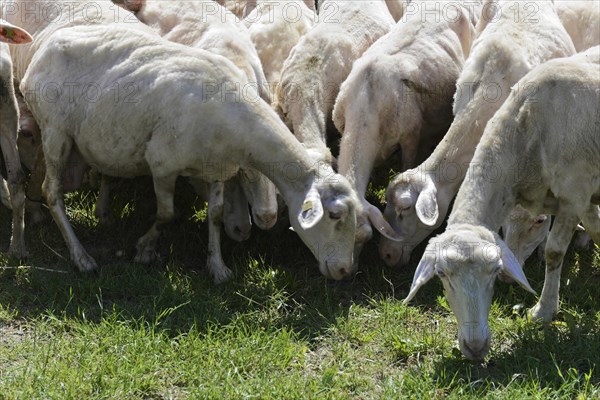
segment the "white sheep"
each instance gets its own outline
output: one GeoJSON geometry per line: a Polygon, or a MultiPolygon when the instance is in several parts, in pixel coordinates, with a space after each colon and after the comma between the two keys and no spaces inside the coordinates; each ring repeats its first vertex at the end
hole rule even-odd
{"type": "Polygon", "coordinates": [[[481,359],[489,352],[490,338],[488,316],[496,277],[500,274],[508,275],[529,291],[533,292],[517,260],[496,232],[515,204],[519,204],[533,213],[548,213],[556,216],[545,247],[546,277],[540,299],[530,313],[533,318],[550,321],[558,309],[558,294],[563,257],[580,220],[595,243],[600,243],[600,128],[600,46],[571,57],[548,61],[534,69],[520,80],[505,103],[488,123],[469,168],[467,176],[459,191],[445,232],[431,240],[417,269],[407,301],[414,297],[419,288],[436,274],[441,278],[450,305],[459,322],[459,342],[461,350],[468,359],[481,359]],[[523,92],[524,86],[533,89],[523,92]]]}
{"type": "Polygon", "coordinates": [[[511,211],[508,217],[502,224],[502,236],[504,241],[515,256],[520,265],[523,266],[528,257],[545,241],[550,230],[551,222],[551,218],[544,214],[533,214],[517,204],[511,211]]]}
{"type": "MultiPolygon", "coordinates": [[[[155,255],[154,248],[162,227],[174,217],[173,193],[177,176],[182,175],[212,181],[209,216],[213,222],[222,216],[223,194],[221,182],[235,175],[240,168],[253,167],[270,178],[276,185],[288,205],[291,225],[318,260],[321,273],[333,279],[346,278],[352,271],[352,252],[357,214],[360,205],[347,181],[329,168],[316,168],[307,152],[289,131],[268,104],[258,97],[251,85],[253,103],[234,90],[249,81],[233,63],[221,56],[169,42],[137,26],[134,22],[79,25],[81,8],[73,7],[69,19],[47,25],[25,20],[38,46],[21,81],[21,89],[41,129],[46,172],[43,188],[47,203],[69,249],[72,260],[80,270],[92,270],[98,266],[78,240],[65,213],[62,191],[64,169],[72,148],[76,148],[87,163],[101,173],[110,176],[152,175],[157,199],[157,219],[153,226],[138,242],[136,259],[143,262],[150,261],[155,255]],[[40,88],[49,81],[58,84],[67,82],[80,91],[72,95],[53,96],[52,100],[39,94],[40,88]],[[115,101],[114,93],[107,89],[120,82],[135,83],[135,102],[115,101]],[[81,92],[91,81],[100,88],[93,102],[86,100],[81,92]]],[[[229,271],[222,261],[220,246],[209,248],[209,269],[217,281],[227,277],[229,271]]],[[[110,1],[93,1],[110,17],[110,1]]],[[[25,60],[32,53],[16,51],[15,58],[25,60]]]]}
{"type": "Polygon", "coordinates": [[[371,224],[385,236],[394,238],[395,234],[376,207],[367,202],[365,195],[373,167],[383,162],[397,150],[401,150],[402,170],[415,166],[418,152],[424,153],[436,144],[452,122],[452,101],[455,85],[470,50],[475,31],[469,11],[457,2],[448,1],[426,13],[427,2],[412,1],[411,6],[424,12],[414,12],[395,26],[391,31],[376,42],[355,62],[349,75],[342,85],[333,110],[333,119],[336,127],[342,134],[339,159],[339,172],[346,177],[354,187],[363,204],[364,215],[358,217],[356,260],[361,247],[372,237],[371,224]]]}
{"type": "MultiPolygon", "coordinates": [[[[134,0],[124,3],[125,8],[133,12],[139,20],[153,28],[165,39],[181,44],[206,50],[223,56],[229,59],[244,72],[250,82],[256,85],[261,97],[270,103],[271,97],[261,63],[248,31],[238,18],[225,8],[211,0],[191,1],[134,0]]],[[[252,183],[247,179],[241,181],[235,176],[234,181],[226,185],[224,222],[227,233],[236,240],[245,240],[250,228],[243,213],[244,207],[250,202],[255,223],[262,229],[269,229],[275,224],[277,217],[277,204],[275,187],[267,178],[253,171],[246,172],[256,178],[252,183]],[[245,200],[245,193],[250,197],[245,200]],[[240,204],[233,203],[240,200],[240,204]],[[233,214],[228,213],[235,210],[233,214]]],[[[104,211],[106,207],[101,204],[95,209],[104,211]]],[[[240,179],[247,175],[241,174],[240,179]]]]}
{"type": "Polygon", "coordinates": [[[412,250],[442,224],[452,200],[457,192],[487,122],[508,96],[511,87],[532,68],[552,58],[569,56],[575,53],[572,41],[558,19],[552,1],[508,1],[490,1],[485,3],[477,28],[483,31],[475,41],[458,81],[454,105],[454,120],[449,130],[430,157],[417,167],[397,175],[389,184],[386,193],[387,203],[384,216],[400,237],[401,241],[393,241],[383,238],[380,244],[380,254],[389,266],[408,262],[412,250]],[[524,18],[513,18],[516,11],[524,18]]]}
{"type": "Polygon", "coordinates": [[[25,243],[24,236],[25,223],[24,219],[25,199],[24,176],[18,151],[17,142],[19,115],[13,82],[13,65],[8,46],[4,43],[23,45],[32,41],[30,34],[25,30],[0,18],[0,146],[5,163],[8,181],[5,181],[0,175],[0,201],[12,210],[12,234],[8,253],[18,258],[26,258],[28,254],[25,243]]]}
{"type": "Polygon", "coordinates": [[[292,50],[284,64],[280,83],[276,90],[274,106],[285,122],[318,162],[333,163],[333,157],[327,145],[327,125],[331,120],[334,103],[339,91],[340,86],[349,74],[353,63],[368,47],[392,28],[394,21],[388,10],[384,0],[346,1],[327,0],[319,5],[319,21],[300,41],[292,50]]]}
{"type": "Polygon", "coordinates": [[[247,1],[247,13],[244,20],[261,61],[265,76],[274,97],[274,90],[280,81],[283,65],[291,50],[312,27],[317,17],[313,9],[309,9],[304,1],[296,0],[278,1],[264,0],[258,1],[247,1]]]}
{"type": "Polygon", "coordinates": [[[580,52],[600,44],[600,2],[597,0],[554,0],[556,7],[557,13],[566,30],[572,39],[577,51],[580,52]]]}

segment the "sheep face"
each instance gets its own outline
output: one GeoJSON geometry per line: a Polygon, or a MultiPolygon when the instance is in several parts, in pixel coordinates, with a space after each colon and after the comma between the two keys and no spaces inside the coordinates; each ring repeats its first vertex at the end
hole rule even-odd
{"type": "Polygon", "coordinates": [[[245,195],[252,208],[252,217],[255,223],[260,229],[267,230],[272,228],[277,221],[278,210],[277,195],[277,191],[273,183],[264,175],[259,173],[255,170],[251,169],[240,170],[239,181],[245,195]]]}
{"type": "Polygon", "coordinates": [[[389,184],[386,194],[387,204],[383,216],[400,238],[399,242],[383,237],[380,243],[379,251],[381,257],[388,266],[406,265],[414,248],[431,234],[441,223],[436,196],[437,192],[434,183],[426,176],[420,176],[416,174],[411,174],[407,171],[389,184]]]}
{"type": "MultiPolygon", "coordinates": [[[[290,207],[290,221],[293,229],[309,248],[318,261],[320,272],[329,279],[339,280],[351,278],[356,273],[356,267],[353,262],[353,251],[356,228],[356,216],[359,206],[356,196],[352,192],[347,181],[343,186],[340,181],[338,184],[313,184],[301,205],[294,208],[290,207]]],[[[336,178],[343,179],[342,177],[336,174],[336,178]]]]}
{"type": "Polygon", "coordinates": [[[511,212],[509,216],[502,226],[504,240],[510,249],[512,249],[519,263],[523,266],[525,261],[533,252],[546,238],[549,232],[551,223],[551,219],[544,214],[534,215],[520,206],[516,206],[511,212]]]}
{"type": "Polygon", "coordinates": [[[501,274],[509,276],[526,289],[533,292],[513,254],[502,240],[495,234],[483,227],[467,225],[460,225],[431,240],[417,269],[410,292],[405,301],[409,301],[423,284],[436,275],[442,280],[448,302],[457,319],[459,329],[458,334],[459,347],[464,356],[471,360],[481,360],[489,353],[491,333],[487,322],[492,299],[494,282],[501,274]]]}

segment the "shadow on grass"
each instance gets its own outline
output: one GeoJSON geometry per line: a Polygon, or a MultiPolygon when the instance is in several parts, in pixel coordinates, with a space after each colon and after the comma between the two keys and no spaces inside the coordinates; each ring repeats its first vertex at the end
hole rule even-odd
{"type": "MultiPolygon", "coordinates": [[[[207,224],[195,222],[192,210],[203,207],[188,190],[177,190],[176,207],[181,213],[177,221],[165,230],[157,246],[161,259],[149,267],[133,263],[136,240],[152,225],[155,208],[151,179],[125,181],[115,188],[113,206],[117,213],[117,223],[109,227],[98,226],[91,216],[96,195],[83,191],[70,196],[67,208],[76,233],[86,249],[101,266],[99,271],[90,274],[77,272],[69,261],[67,248],[50,216],[39,226],[28,227],[26,240],[32,257],[19,268],[14,260],[0,260],[0,265],[6,265],[0,272],[0,303],[19,320],[33,320],[51,314],[76,321],[99,322],[108,315],[117,315],[120,321],[148,324],[170,336],[193,329],[202,334],[210,328],[241,322],[251,327],[270,329],[291,329],[301,337],[310,340],[323,334],[340,318],[347,318],[349,304],[367,299],[363,296],[364,278],[371,275],[365,272],[354,282],[333,283],[320,276],[315,259],[294,232],[289,231],[284,220],[270,232],[262,232],[255,228],[251,239],[244,243],[235,243],[222,234],[222,248],[225,262],[236,274],[230,283],[215,285],[205,268],[208,243],[207,224]]],[[[366,249],[365,259],[377,259],[375,246],[366,249]]],[[[8,226],[0,226],[1,238],[9,238],[8,226]]],[[[3,220],[11,215],[3,207],[0,211],[3,220]]]]}

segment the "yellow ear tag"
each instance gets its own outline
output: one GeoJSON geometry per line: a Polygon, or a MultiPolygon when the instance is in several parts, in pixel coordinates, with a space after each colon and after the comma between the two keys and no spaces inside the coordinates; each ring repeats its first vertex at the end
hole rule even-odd
{"type": "Polygon", "coordinates": [[[306,201],[302,206],[302,212],[308,211],[309,210],[313,208],[313,204],[312,201],[306,201]]]}

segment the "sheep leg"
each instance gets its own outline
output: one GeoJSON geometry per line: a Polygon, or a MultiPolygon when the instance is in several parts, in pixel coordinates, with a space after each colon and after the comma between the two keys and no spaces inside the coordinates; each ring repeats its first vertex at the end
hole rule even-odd
{"type": "Polygon", "coordinates": [[[208,255],[207,265],[210,273],[213,277],[216,284],[222,283],[230,279],[232,275],[232,271],[226,266],[222,258],[220,243],[220,236],[221,226],[223,218],[224,202],[223,191],[224,193],[224,185],[221,181],[210,184],[210,194],[208,204],[209,234],[208,255]]]}
{"type": "Polygon", "coordinates": [[[12,206],[10,198],[10,196],[8,188],[6,181],[2,178],[0,176],[0,202],[6,206],[8,208],[12,210],[12,206]]]}
{"type": "Polygon", "coordinates": [[[156,258],[155,245],[165,225],[173,220],[175,215],[174,204],[174,194],[177,175],[162,177],[153,176],[154,187],[157,205],[157,215],[154,223],[148,232],[139,239],[136,246],[137,252],[135,259],[136,262],[147,264],[155,260],[156,258]]]}
{"type": "Polygon", "coordinates": [[[30,224],[37,224],[41,222],[45,219],[41,205],[43,195],[42,192],[42,185],[45,175],[45,158],[42,150],[42,146],[39,146],[37,152],[33,172],[32,170],[31,175],[27,189],[27,197],[26,206],[27,210],[31,215],[30,224]]]}
{"type": "Polygon", "coordinates": [[[51,214],[63,237],[70,252],[71,259],[80,271],[89,271],[97,269],[97,264],[93,258],[88,254],[77,238],[65,212],[63,188],[63,178],[66,165],[73,142],[60,132],[48,129],[43,137],[44,141],[44,152],[46,169],[45,176],[42,185],[42,189],[51,214]]]}
{"type": "Polygon", "coordinates": [[[110,210],[111,200],[111,190],[113,179],[103,174],[102,173],[98,197],[95,206],[94,214],[98,219],[100,225],[109,225],[114,223],[114,217],[110,210]]]}
{"type": "Polygon", "coordinates": [[[16,139],[12,134],[0,133],[0,148],[2,148],[6,163],[7,181],[12,209],[12,235],[9,250],[9,254],[17,258],[22,259],[27,258],[28,254],[25,244],[24,235],[25,226],[24,221],[25,203],[24,174],[21,166],[16,139]]]}
{"type": "Polygon", "coordinates": [[[540,298],[535,306],[530,311],[531,318],[535,320],[541,320],[545,322],[550,322],[558,310],[560,279],[563,259],[579,221],[579,217],[574,214],[562,214],[557,215],[552,228],[549,234],[545,250],[546,264],[546,271],[544,284],[540,298]]]}
{"type": "Polygon", "coordinates": [[[582,215],[582,221],[586,232],[599,247],[600,245],[600,206],[596,205],[591,205],[587,211],[582,215]]]}

